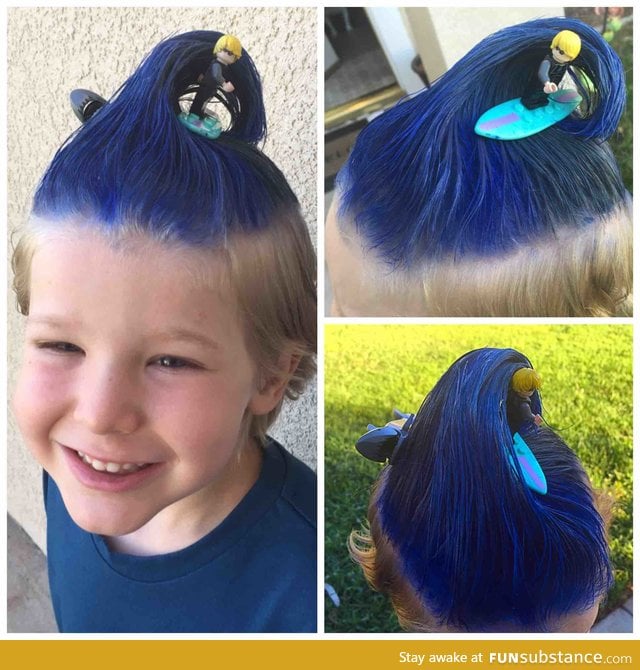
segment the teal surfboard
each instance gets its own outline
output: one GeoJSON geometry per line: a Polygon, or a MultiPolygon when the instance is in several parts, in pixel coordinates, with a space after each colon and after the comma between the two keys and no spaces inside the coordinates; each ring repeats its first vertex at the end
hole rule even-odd
{"type": "MultiPolygon", "coordinates": [[[[539,463],[527,444],[520,434],[516,432],[513,436],[513,446],[525,484],[531,489],[543,495],[547,494],[547,483],[546,478],[539,463]]],[[[509,454],[509,459],[513,468],[517,471],[512,458],[509,454]]]]}
{"type": "Polygon", "coordinates": [[[537,133],[551,126],[570,115],[578,106],[583,98],[573,89],[564,89],[549,95],[547,105],[530,111],[524,106],[519,98],[507,101],[488,110],[478,119],[474,129],[477,134],[491,139],[502,140],[514,140],[524,138],[537,133]]]}
{"type": "Polygon", "coordinates": [[[221,134],[222,130],[221,124],[216,117],[206,116],[203,120],[194,114],[188,114],[182,111],[178,117],[181,123],[187,127],[191,131],[195,133],[215,140],[221,134]]]}

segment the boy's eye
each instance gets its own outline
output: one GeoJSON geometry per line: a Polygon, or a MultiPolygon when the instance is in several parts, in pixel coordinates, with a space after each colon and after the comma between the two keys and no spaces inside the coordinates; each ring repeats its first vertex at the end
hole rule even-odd
{"type": "Polygon", "coordinates": [[[49,341],[45,342],[37,342],[37,348],[42,349],[53,351],[59,353],[69,354],[70,353],[83,353],[81,348],[71,343],[62,341],[49,341]]]}
{"type": "Polygon", "coordinates": [[[179,369],[186,368],[197,369],[199,366],[194,362],[173,356],[166,355],[155,359],[154,363],[160,367],[170,369],[179,369]]]}

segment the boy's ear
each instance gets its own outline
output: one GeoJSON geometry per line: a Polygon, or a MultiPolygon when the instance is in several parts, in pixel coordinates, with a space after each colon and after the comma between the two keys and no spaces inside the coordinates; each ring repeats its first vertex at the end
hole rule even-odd
{"type": "Polygon", "coordinates": [[[301,357],[290,353],[286,353],[281,355],[278,360],[277,371],[269,377],[265,379],[261,379],[260,386],[250,401],[249,408],[252,414],[257,415],[262,415],[267,414],[275,408],[282,399],[289,381],[297,369],[301,357]]]}

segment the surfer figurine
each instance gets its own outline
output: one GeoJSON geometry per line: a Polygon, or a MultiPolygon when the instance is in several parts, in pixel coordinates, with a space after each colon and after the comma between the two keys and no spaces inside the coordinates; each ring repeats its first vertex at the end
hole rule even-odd
{"type": "Polygon", "coordinates": [[[531,408],[532,398],[533,394],[541,387],[541,377],[534,369],[525,367],[517,370],[512,377],[510,387],[507,398],[507,418],[512,430],[517,431],[528,424],[532,424],[537,427],[542,423],[542,419],[539,413],[534,414],[531,408]]]}
{"type": "MultiPolygon", "coordinates": [[[[536,73],[532,74],[528,85],[523,96],[506,101],[484,112],[476,123],[474,129],[477,134],[491,139],[504,140],[517,140],[539,133],[569,116],[582,102],[582,96],[574,88],[559,89],[558,85],[569,68],[569,64],[577,58],[581,49],[581,37],[571,30],[562,30],[555,35],[550,46],[550,52],[541,62],[536,73]]],[[[570,75],[575,79],[572,70],[570,75]]]]}
{"type": "Polygon", "coordinates": [[[199,88],[192,103],[188,114],[183,112],[179,116],[181,122],[194,132],[214,139],[218,137],[222,131],[220,122],[216,116],[205,114],[204,105],[220,90],[230,94],[236,89],[230,79],[229,66],[236,62],[242,55],[242,46],[240,40],[235,36],[227,34],[219,38],[213,49],[213,58],[205,73],[201,74],[198,79],[199,88]]]}
{"type": "Polygon", "coordinates": [[[509,453],[509,460],[514,468],[523,478],[526,485],[533,490],[543,495],[547,493],[547,482],[542,468],[524,438],[532,429],[535,433],[542,422],[540,398],[537,394],[534,399],[534,394],[540,389],[542,380],[540,375],[533,369],[529,367],[524,367],[519,369],[513,374],[507,395],[507,420],[513,433],[513,448],[519,468],[515,464],[513,457],[509,453]],[[532,404],[536,412],[532,411],[532,404]]]}
{"type": "Polygon", "coordinates": [[[579,55],[581,48],[581,39],[574,31],[564,30],[556,34],[550,45],[550,52],[542,61],[535,76],[531,81],[521,100],[523,105],[530,110],[546,106],[549,102],[548,95],[557,92],[558,85],[564,76],[571,62],[579,55]]]}

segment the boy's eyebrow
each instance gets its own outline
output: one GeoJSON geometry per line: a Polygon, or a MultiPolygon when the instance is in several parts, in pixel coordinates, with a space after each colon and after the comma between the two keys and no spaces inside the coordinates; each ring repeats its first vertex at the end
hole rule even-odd
{"type": "Polygon", "coordinates": [[[216,349],[220,349],[219,343],[201,333],[178,327],[156,333],[153,334],[154,339],[172,341],[178,340],[203,345],[209,348],[216,349]]]}
{"type": "Polygon", "coordinates": [[[76,319],[65,317],[57,317],[53,315],[41,315],[27,314],[27,325],[33,324],[37,324],[60,328],[66,326],[74,326],[80,324],[76,319]]]}
{"type": "MultiPolygon", "coordinates": [[[[185,342],[189,342],[205,346],[210,349],[219,350],[220,344],[204,334],[181,327],[177,327],[166,330],[153,331],[150,336],[150,339],[169,342],[178,340],[185,342]]],[[[37,315],[29,314],[27,317],[27,325],[45,325],[54,328],[74,327],[79,325],[81,321],[71,318],[63,317],[57,317],[53,315],[37,315]]]]}

